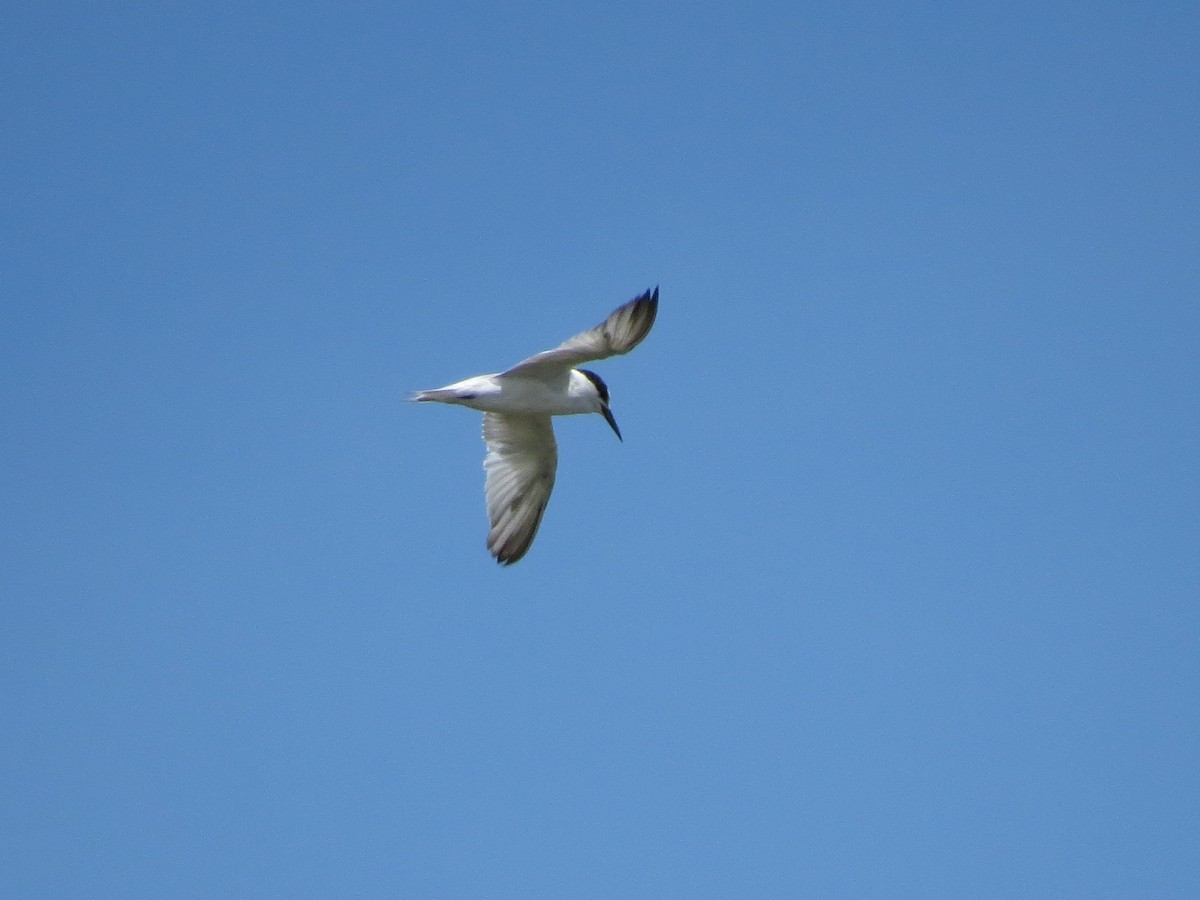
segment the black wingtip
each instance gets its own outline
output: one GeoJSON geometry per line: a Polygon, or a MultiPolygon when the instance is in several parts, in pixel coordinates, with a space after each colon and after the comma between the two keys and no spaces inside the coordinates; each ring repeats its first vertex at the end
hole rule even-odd
{"type": "Polygon", "coordinates": [[[634,309],[636,315],[644,319],[642,330],[643,337],[648,332],[656,320],[659,297],[659,288],[657,284],[653,289],[649,289],[629,302],[626,307],[634,309]]]}

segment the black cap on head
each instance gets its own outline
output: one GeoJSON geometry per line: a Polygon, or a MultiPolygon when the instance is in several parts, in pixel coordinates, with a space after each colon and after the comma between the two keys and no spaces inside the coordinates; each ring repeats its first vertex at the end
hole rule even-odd
{"type": "Polygon", "coordinates": [[[577,370],[589,379],[593,383],[602,402],[606,405],[609,403],[609,392],[606,384],[600,376],[594,372],[584,369],[577,370]]]}

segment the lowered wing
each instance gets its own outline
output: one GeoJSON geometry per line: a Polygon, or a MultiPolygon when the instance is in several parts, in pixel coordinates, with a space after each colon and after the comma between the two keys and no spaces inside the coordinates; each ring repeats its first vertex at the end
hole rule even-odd
{"type": "Polygon", "coordinates": [[[484,464],[486,475],[485,494],[491,526],[487,541],[488,549],[501,565],[517,562],[529,549],[535,537],[554,485],[557,461],[556,441],[549,416],[485,413],[483,435],[488,448],[484,464]]]}

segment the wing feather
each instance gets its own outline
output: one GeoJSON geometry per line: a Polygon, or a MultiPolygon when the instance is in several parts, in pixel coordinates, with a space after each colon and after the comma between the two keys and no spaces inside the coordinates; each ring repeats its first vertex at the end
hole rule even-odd
{"type": "Polygon", "coordinates": [[[525,555],[534,540],[554,485],[557,461],[557,448],[550,417],[491,413],[484,413],[483,433],[488,449],[484,464],[486,475],[485,493],[491,526],[487,541],[488,548],[499,564],[508,565],[517,561],[525,555]]]}
{"type": "Polygon", "coordinates": [[[659,290],[655,287],[619,307],[600,325],[576,335],[555,348],[534,355],[505,371],[502,375],[534,375],[548,370],[573,368],[583,363],[628,353],[646,337],[654,323],[657,312],[659,290]]]}

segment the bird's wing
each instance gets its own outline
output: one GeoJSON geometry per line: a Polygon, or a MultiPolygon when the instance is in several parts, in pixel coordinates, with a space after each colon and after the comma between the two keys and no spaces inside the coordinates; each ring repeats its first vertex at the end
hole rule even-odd
{"type": "Polygon", "coordinates": [[[486,474],[485,494],[491,526],[487,541],[488,549],[501,565],[517,562],[529,549],[536,534],[555,482],[557,458],[556,442],[549,416],[501,414],[488,412],[484,416],[483,435],[489,449],[484,463],[486,474]]]}
{"type": "Polygon", "coordinates": [[[619,307],[600,325],[576,335],[557,347],[537,354],[517,364],[501,374],[530,376],[573,368],[583,363],[629,352],[645,338],[655,321],[659,294],[657,286],[619,307]]]}

